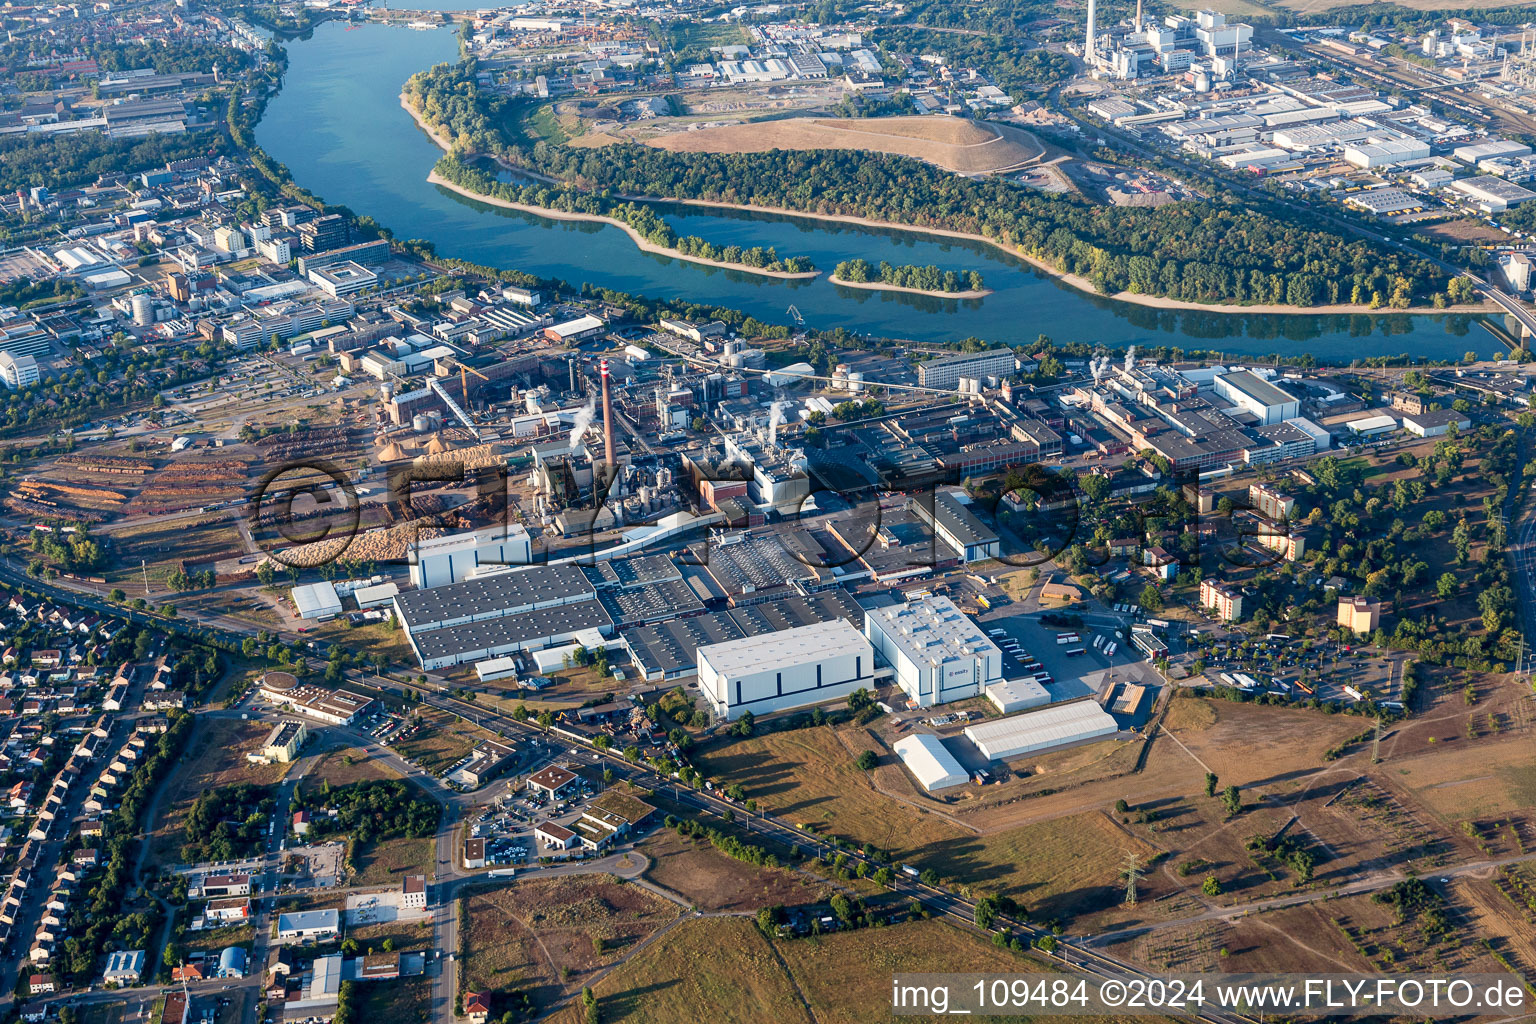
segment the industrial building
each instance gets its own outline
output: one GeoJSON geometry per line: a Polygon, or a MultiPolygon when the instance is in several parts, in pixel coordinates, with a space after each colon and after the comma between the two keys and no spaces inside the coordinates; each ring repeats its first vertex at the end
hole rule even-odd
{"type": "Polygon", "coordinates": [[[1423,437],[1437,437],[1448,433],[1453,425],[1459,431],[1471,430],[1472,421],[1465,415],[1452,409],[1441,409],[1403,416],[1402,426],[1410,433],[1423,437]]]}
{"type": "Polygon", "coordinates": [[[597,588],[578,566],[568,565],[535,565],[397,595],[394,610],[423,668],[436,669],[576,641],[595,646],[614,633],[615,622],[598,597],[597,588]]]}
{"type": "Polygon", "coordinates": [[[413,585],[423,590],[468,579],[475,570],[483,567],[518,566],[531,564],[531,540],[527,529],[519,524],[508,524],[473,531],[417,540],[411,544],[409,551],[410,577],[413,585]]]}
{"type": "Polygon", "coordinates": [[[1471,178],[1458,179],[1451,183],[1451,189],[1462,193],[1471,199],[1479,211],[1486,213],[1500,212],[1536,197],[1536,192],[1515,183],[1494,175],[1484,175],[1471,178]]]}
{"type": "Polygon", "coordinates": [[[316,941],[336,937],[340,930],[339,912],[335,909],[316,910],[292,912],[278,914],[277,937],[282,940],[316,941]]]}
{"type": "Polygon", "coordinates": [[[1012,680],[990,684],[984,690],[989,701],[1003,714],[1010,714],[1040,706],[1050,703],[1050,696],[1047,690],[1031,676],[1023,679],[1012,680]]]}
{"type": "Polygon", "coordinates": [[[924,733],[905,737],[897,742],[893,748],[904,764],[926,791],[934,792],[963,784],[968,781],[968,775],[953,754],[945,748],[937,736],[924,733]]]}
{"type": "Polygon", "coordinates": [[[291,597],[296,615],[304,619],[318,621],[326,621],[333,618],[342,611],[342,606],[333,584],[327,580],[292,588],[291,597]]]}
{"type": "Polygon", "coordinates": [[[808,706],[848,696],[857,689],[874,687],[876,661],[870,642],[845,620],[833,620],[698,648],[698,670],[700,686],[718,718],[731,721],[748,711],[758,715],[808,706]]]}
{"type": "Polygon", "coordinates": [[[1004,760],[1024,754],[1072,744],[1116,733],[1119,727],[1113,718],[1091,699],[1055,705],[1045,709],[965,727],[964,733],[989,760],[1004,760]]]}
{"type": "Polygon", "coordinates": [[[1300,402],[1296,397],[1250,371],[1243,370],[1219,375],[1213,380],[1216,394],[1257,417],[1260,425],[1276,424],[1300,416],[1300,402]]]}
{"type": "Polygon", "coordinates": [[[967,563],[998,557],[1000,553],[1000,540],[997,534],[982,523],[968,507],[957,492],[941,491],[933,494],[931,507],[921,500],[912,501],[911,506],[918,518],[930,526],[941,540],[967,563]]]}
{"type": "Polygon", "coordinates": [[[273,703],[332,724],[341,725],[349,724],[365,712],[373,702],[370,698],[344,690],[332,690],[319,685],[302,684],[290,673],[272,671],[264,675],[259,691],[261,697],[273,703]]]}
{"type": "Polygon", "coordinates": [[[947,597],[932,595],[867,612],[864,632],[879,655],[894,670],[896,683],[918,707],[927,707],[980,695],[985,687],[1002,680],[1002,652],[983,633],[980,628],[947,597]]]}
{"type": "Polygon", "coordinates": [[[1002,378],[1013,374],[1017,367],[1017,357],[1011,349],[995,349],[979,353],[942,357],[917,364],[919,383],[922,387],[944,390],[955,390],[961,378],[981,379],[989,377],[1002,378]]]}

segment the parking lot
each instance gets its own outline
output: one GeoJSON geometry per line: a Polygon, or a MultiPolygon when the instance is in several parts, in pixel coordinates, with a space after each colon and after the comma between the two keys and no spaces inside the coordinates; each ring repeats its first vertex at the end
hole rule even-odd
{"type": "Polygon", "coordinates": [[[1055,702],[1097,695],[1112,681],[1140,680],[1155,683],[1160,681],[1154,668],[1145,662],[1142,652],[1129,642],[1129,629],[1111,625],[1116,619],[1106,616],[1089,616],[1081,627],[1045,625],[1038,614],[1021,616],[996,617],[981,622],[990,639],[1022,665],[1024,671],[1050,679],[1041,679],[1055,702]],[[1079,637],[1078,642],[1058,643],[1059,635],[1071,632],[1079,637]],[[1071,655],[1067,652],[1077,650],[1084,653],[1071,655]]]}
{"type": "Polygon", "coordinates": [[[1212,630],[1202,630],[1191,635],[1188,653],[1179,658],[1191,668],[1203,661],[1206,679],[1215,684],[1282,695],[1301,701],[1316,699],[1347,703],[1367,697],[1390,708],[1401,700],[1403,654],[1388,654],[1355,644],[1295,639],[1281,634],[1251,638],[1237,634],[1218,634],[1212,630]]]}

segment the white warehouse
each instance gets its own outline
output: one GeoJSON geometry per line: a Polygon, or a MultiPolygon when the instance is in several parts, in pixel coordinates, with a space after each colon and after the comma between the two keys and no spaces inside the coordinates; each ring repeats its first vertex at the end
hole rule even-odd
{"type": "Polygon", "coordinates": [[[1217,394],[1258,418],[1260,426],[1274,425],[1300,416],[1300,402],[1296,397],[1251,371],[1241,370],[1216,376],[1213,387],[1217,394]]]}
{"type": "Polygon", "coordinates": [[[463,581],[478,567],[526,565],[531,562],[531,541],[527,530],[517,523],[419,540],[412,544],[409,551],[411,581],[420,590],[463,581]]]}
{"type": "Polygon", "coordinates": [[[893,668],[898,686],[922,708],[980,695],[985,687],[1002,679],[1002,653],[948,597],[929,596],[867,612],[865,632],[877,652],[893,668]]]}
{"type": "Polygon", "coordinates": [[[718,718],[732,721],[748,711],[758,715],[804,707],[848,696],[858,688],[874,686],[875,655],[867,639],[845,619],[834,620],[698,647],[697,652],[699,685],[718,718]]]}
{"type": "Polygon", "coordinates": [[[915,734],[899,740],[893,748],[908,769],[928,793],[964,784],[968,779],[968,775],[953,754],[944,747],[938,737],[931,734],[915,734]]]}
{"type": "Polygon", "coordinates": [[[967,727],[963,732],[989,760],[1003,760],[1023,754],[1067,745],[1116,733],[1119,727],[1114,719],[1090,698],[967,727]]]}

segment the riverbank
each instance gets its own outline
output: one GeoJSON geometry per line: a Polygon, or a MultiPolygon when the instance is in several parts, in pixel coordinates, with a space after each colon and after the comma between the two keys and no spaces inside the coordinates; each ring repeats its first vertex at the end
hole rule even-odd
{"type": "Polygon", "coordinates": [[[529,204],[517,203],[475,192],[445,179],[434,170],[428,174],[428,182],[475,201],[502,208],[527,213],[553,220],[597,222],[617,228],[626,233],[634,244],[642,251],[696,264],[771,278],[789,280],[807,280],[817,278],[821,272],[816,270],[801,272],[775,271],[684,254],[651,242],[629,225],[615,218],[600,215],[561,211],[529,204]]]}
{"type": "MultiPolygon", "coordinates": [[[[678,199],[660,196],[624,196],[618,197],[630,201],[682,205],[813,220],[982,243],[1023,261],[1055,280],[1096,297],[1158,309],[1241,314],[1315,315],[1490,313],[1503,312],[1495,303],[1487,302],[1438,308],[1431,306],[1372,310],[1363,305],[1339,304],[1300,307],[1281,304],[1203,304],[1124,291],[1110,294],[1098,292],[1088,279],[1062,271],[1047,262],[1022,253],[1005,243],[982,235],[941,228],[910,225],[849,215],[813,213],[786,208],[745,205],[706,200],[678,199]]],[[[541,178],[546,177],[518,169],[519,173],[541,178]]],[[[954,297],[957,293],[932,293],[954,297]]]]}
{"type": "Polygon", "coordinates": [[[950,291],[921,289],[894,285],[882,282],[851,282],[832,274],[827,277],[831,283],[844,287],[875,291],[888,291],[950,299],[978,299],[993,294],[992,289],[971,289],[959,291],[950,291]]]}
{"type": "MultiPolygon", "coordinates": [[[[688,206],[853,225],[872,229],[897,231],[984,244],[1023,261],[1041,273],[1065,285],[1092,296],[1153,309],[1243,315],[1293,315],[1304,316],[1412,314],[1497,314],[1503,311],[1492,301],[1438,308],[1431,306],[1373,310],[1366,306],[1345,303],[1304,307],[1281,304],[1208,304],[1129,292],[1100,293],[1087,278],[1063,271],[1048,262],[1022,253],[1009,244],[978,234],[949,229],[883,221],[852,215],[817,213],[785,208],[658,196],[615,194],[614,198],[625,201],[688,206]]],[[[436,182],[470,198],[555,219],[578,219],[599,220],[625,230],[641,249],[692,262],[774,277],[815,278],[819,272],[800,274],[774,273],[685,255],[653,245],[626,225],[611,218],[570,215],[548,209],[507,203],[466,190],[440,180],[436,182]]],[[[401,91],[401,106],[444,153],[451,151],[444,137],[420,116],[401,91]]],[[[519,167],[507,169],[528,178],[556,185],[564,184],[555,178],[519,167]]],[[[980,297],[962,293],[916,292],[939,297],[980,297]]],[[[851,288],[849,282],[835,281],[851,288]]]]}

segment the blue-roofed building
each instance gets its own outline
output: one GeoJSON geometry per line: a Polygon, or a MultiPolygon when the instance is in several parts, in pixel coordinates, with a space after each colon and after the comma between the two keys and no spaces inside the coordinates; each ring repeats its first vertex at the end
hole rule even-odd
{"type": "Polygon", "coordinates": [[[219,957],[219,976],[225,978],[242,978],[246,975],[248,962],[246,950],[240,946],[230,946],[222,950],[219,957]]]}

